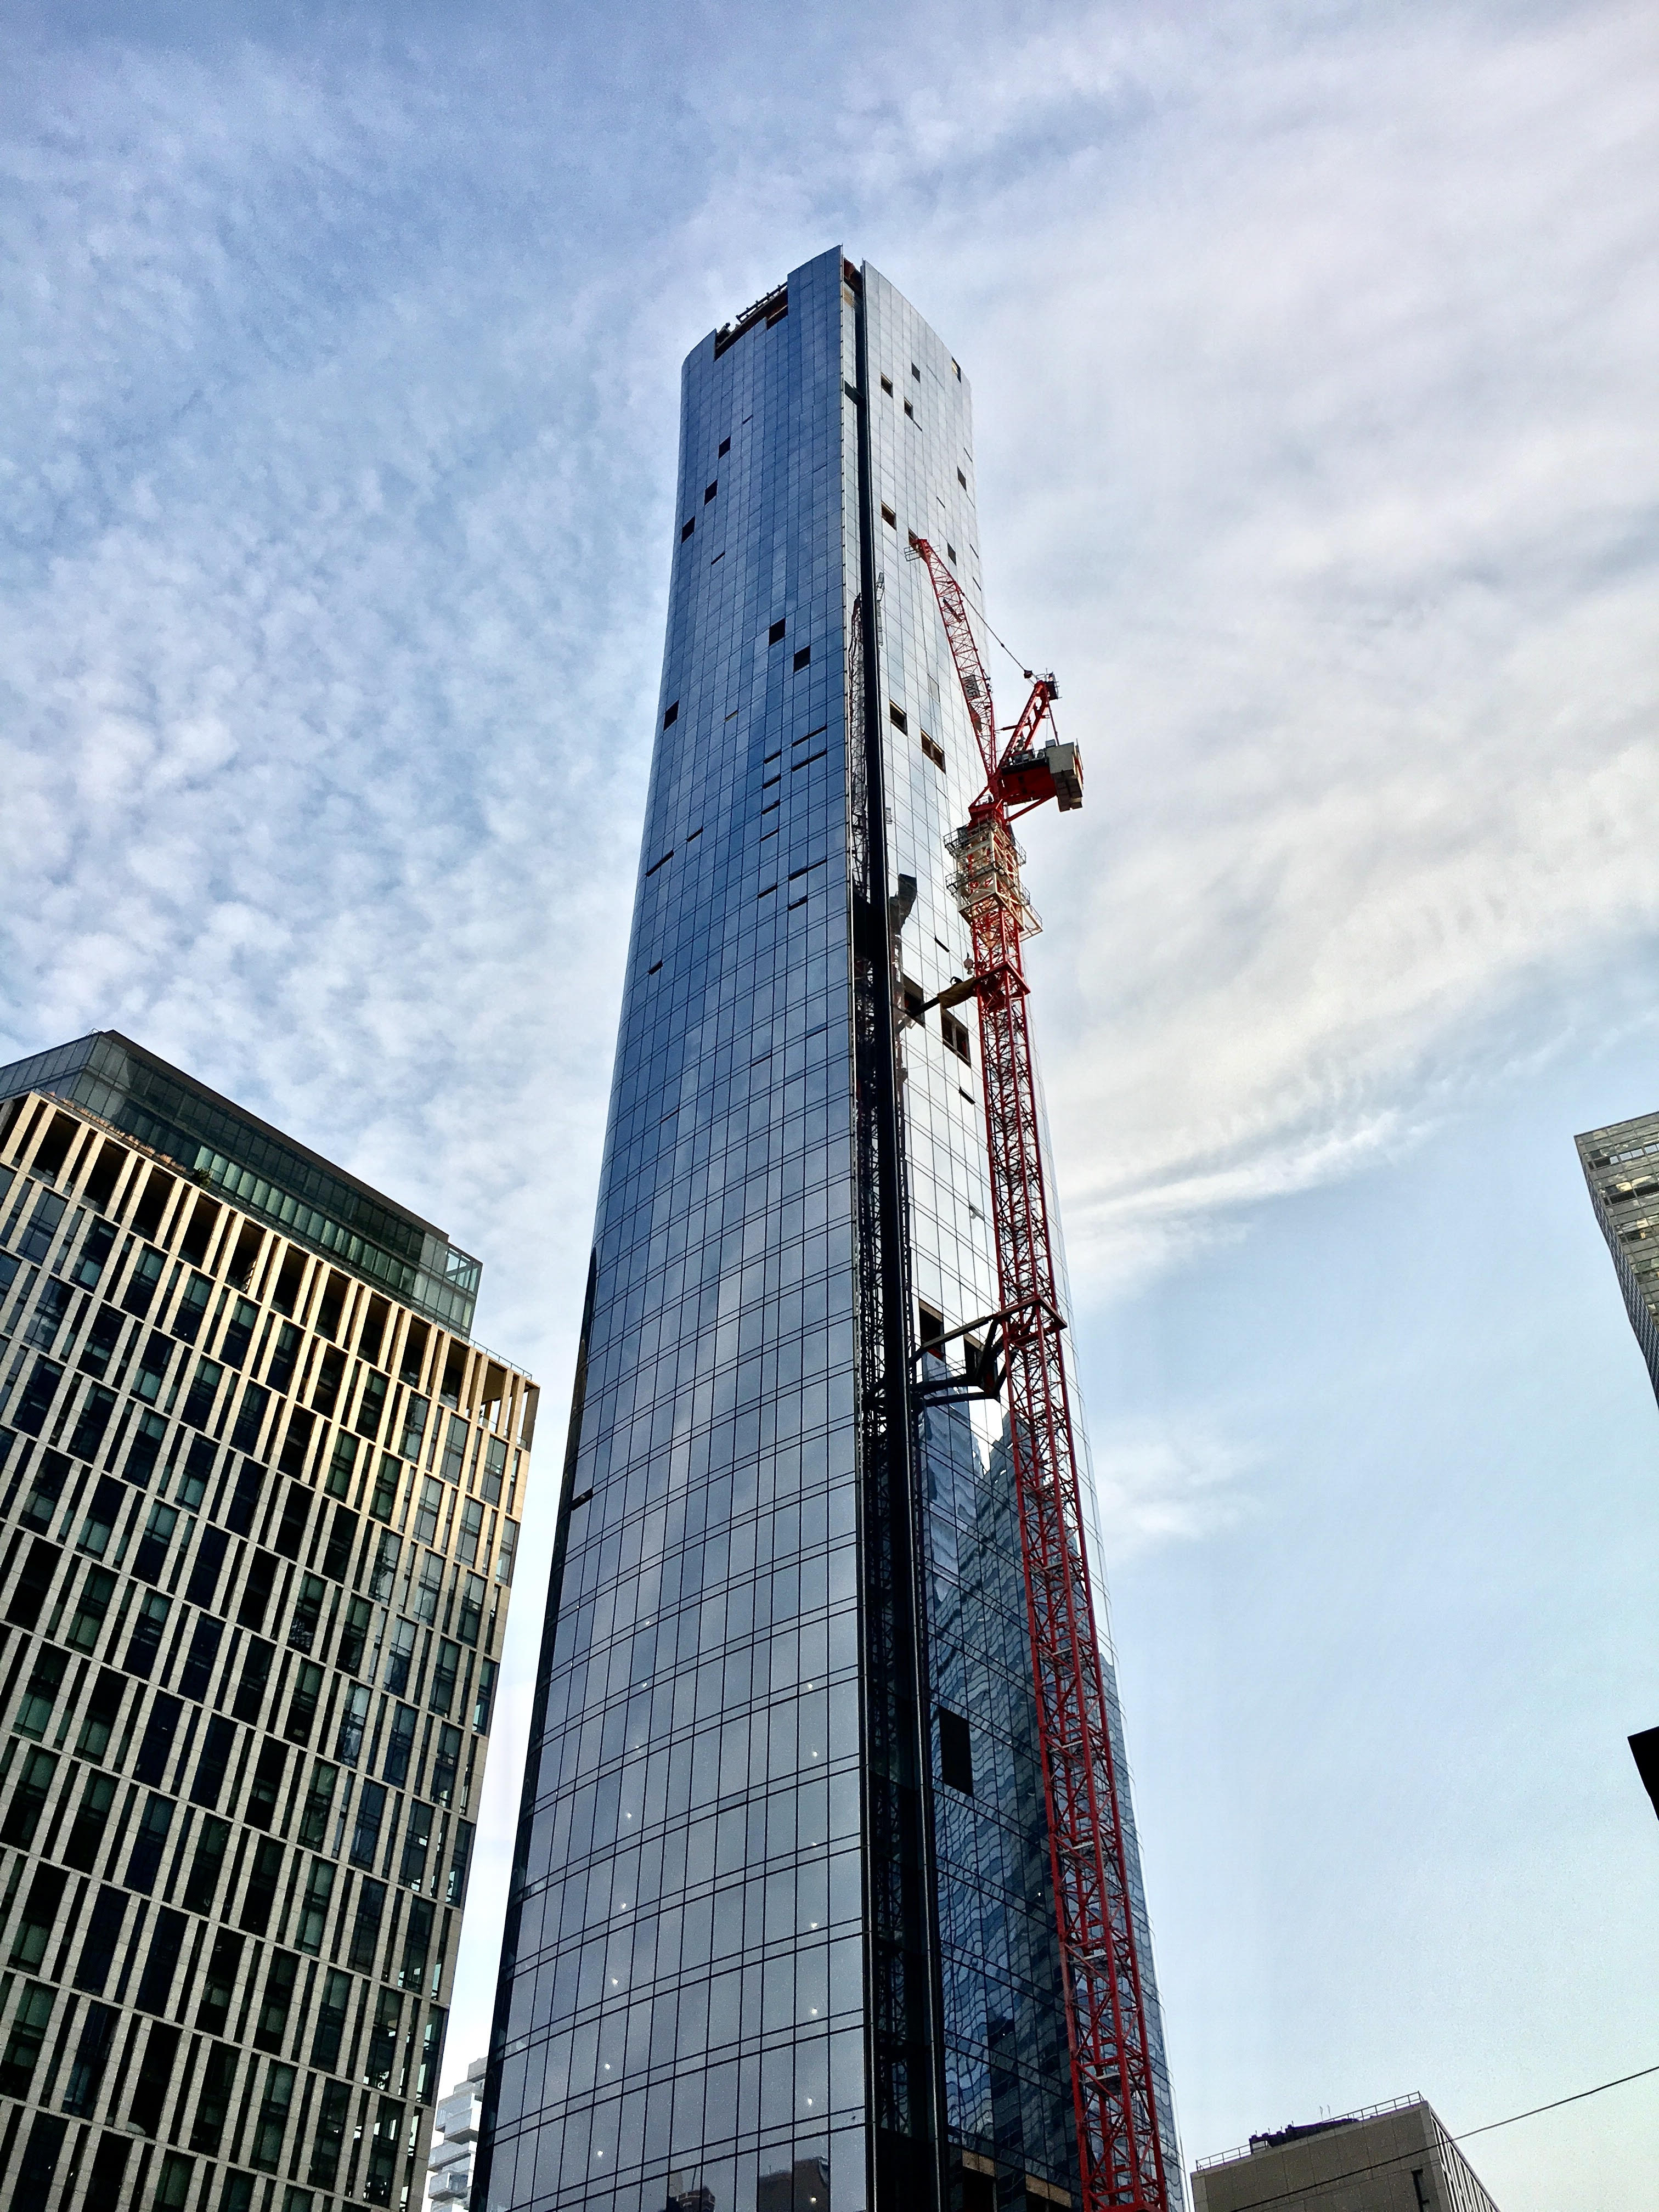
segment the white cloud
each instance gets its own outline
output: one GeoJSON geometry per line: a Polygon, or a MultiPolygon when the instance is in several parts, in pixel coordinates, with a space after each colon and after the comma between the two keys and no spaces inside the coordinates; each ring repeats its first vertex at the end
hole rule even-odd
{"type": "Polygon", "coordinates": [[[1256,1510],[1256,1500],[1243,1481],[1260,1464],[1255,1455],[1207,1423],[1115,1423],[1096,1424],[1091,1457],[1105,1558],[1116,1567],[1164,1544],[1194,1542],[1230,1529],[1256,1510]]]}
{"type": "MultiPolygon", "coordinates": [[[[981,517],[993,618],[1061,674],[1063,726],[1086,748],[1086,811],[1031,830],[1042,1027],[1075,1273],[1119,1289],[1283,1195],[1384,1160],[1489,1082],[1565,1048],[1591,984],[1601,1021],[1652,1022],[1638,980],[1658,933],[1656,623],[1655,21],[1628,7],[1176,9],[1003,11],[435,13],[251,38],[213,15],[169,47],[54,35],[2,69],[6,383],[0,427],[0,702],[7,861],[0,1025],[17,1052],[114,1022],[436,1218],[487,1261],[482,1328],[541,1373],[552,1464],[589,1229],[661,630],[679,358],[702,331],[836,237],[881,264],[948,337],[975,385],[981,517]]],[[[1221,1532],[1253,1507],[1249,1458],[1187,1416],[1097,1437],[1097,1471],[1113,1559],[1221,1532]]],[[[498,1894],[517,1777],[510,1724],[492,1765],[478,1895],[498,1894]]],[[[478,2045],[492,1930],[475,1918],[453,2061],[478,2045]]],[[[512,1648],[520,1672],[535,1640],[527,1584],[512,1648]]]]}

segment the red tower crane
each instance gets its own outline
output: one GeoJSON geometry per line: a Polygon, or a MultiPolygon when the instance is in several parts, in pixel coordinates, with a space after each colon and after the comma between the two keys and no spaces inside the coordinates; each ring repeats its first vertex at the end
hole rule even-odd
{"type": "Polygon", "coordinates": [[[1038,676],[1012,732],[999,737],[989,681],[956,576],[926,539],[909,535],[933,584],[984,766],[985,787],[949,846],[956,866],[951,888],[972,933],[973,965],[970,981],[945,996],[976,996],[1011,1441],[1071,2058],[1084,2212],[1169,2212],[1128,1881],[1123,1820],[1086,1549],[1042,1146],[1021,940],[1038,926],[1024,892],[1012,820],[1054,797],[1063,811],[1082,805],[1081,768],[1074,746],[1059,742],[1049,710],[1058,694],[1053,676],[1038,676]]]}

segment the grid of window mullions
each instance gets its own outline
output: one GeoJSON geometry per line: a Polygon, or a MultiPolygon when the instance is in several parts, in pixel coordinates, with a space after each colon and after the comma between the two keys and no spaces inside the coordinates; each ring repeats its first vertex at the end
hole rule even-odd
{"type": "MultiPolygon", "coordinates": [[[[193,1984],[216,1922],[179,1909],[209,1823],[227,1831],[225,1855],[206,1893],[190,1900],[237,1931],[240,1947],[225,2017],[216,2025],[232,2051],[273,2014],[267,1978],[289,1973],[295,1984],[280,2036],[266,2036],[283,2055],[240,2055],[242,2106],[229,2152],[264,2172],[289,2171],[305,2183],[313,2103],[325,2111],[310,2045],[314,1995],[344,1951],[351,1965],[344,2062],[349,2071],[369,2068],[362,2097],[375,2107],[366,2126],[358,2115],[349,2171],[327,2187],[368,2181],[356,2172],[362,2142],[377,2167],[406,2163],[426,2115],[411,2124],[410,2142],[398,2148],[405,2103],[412,2110],[435,2097],[443,2008],[430,2001],[445,1991],[453,1963],[454,1923],[470,1853],[469,1811],[480,1738],[465,1723],[487,1729],[495,1663],[480,1661],[496,1644],[496,1601],[483,1632],[487,1594],[509,1579],[514,1527],[495,1507],[511,1508],[521,1474],[519,1453],[507,1456],[519,1405],[511,1402],[497,1442],[484,1427],[458,1421],[435,1405],[409,1468],[384,1455],[371,1513],[361,1516],[347,1505],[325,1449],[358,1403],[360,1362],[333,1430],[325,1417],[310,1455],[310,1483],[260,1468],[256,1497],[241,1510],[251,1459],[223,1446],[233,1394],[225,1392],[216,1437],[205,1433],[211,1406],[186,1425],[165,1424],[135,1488],[59,1451],[80,1433],[69,1428],[75,1400],[66,1397],[35,1435],[5,1430],[0,1524],[23,1512],[0,1553],[0,1719],[26,1718],[29,1732],[8,1734],[0,1757],[0,1876],[9,1858],[13,1868],[0,1910],[0,1961],[13,1940],[13,1905],[26,1917],[33,1891],[23,1873],[45,1868],[66,1885],[66,1930],[48,1965],[53,1984],[92,1977],[118,2008],[143,1999],[152,2014],[167,2004],[155,1955],[165,1942],[186,1991],[193,1984]],[[106,1780],[102,1761],[117,1724],[116,1768],[135,1757],[135,1778],[120,1777],[92,1845],[75,1844],[76,1868],[52,1868],[51,1856],[71,1845],[90,1774],[106,1780]],[[385,1801],[362,1872],[359,1871],[362,1815],[353,1826],[351,1802],[362,1759],[366,1796],[369,1774],[392,1770],[385,1762],[404,1716],[410,1722],[395,1781],[410,1788],[374,1785],[385,1801]],[[303,1784],[322,1765],[345,1782],[331,1808],[333,1835],[315,1837],[316,1850],[294,1840],[303,1784]],[[403,2014],[401,2057],[368,2062],[380,2027],[364,2027],[372,2006],[395,2001],[403,2014]],[[413,1610],[395,1694],[380,1688],[397,1618],[384,1599],[413,1610]],[[118,1936],[99,1936],[99,1969],[85,1967],[99,1899],[112,1895],[123,1898],[118,1936]],[[370,1881],[385,1890],[379,1934],[370,1946],[356,1945],[356,1907],[370,1881]],[[88,1755],[85,1717],[108,1685],[118,1684],[121,1709],[88,1755]],[[52,1744],[31,1741],[41,1693],[41,1652],[55,1672],[52,1744]],[[160,1530],[149,1480],[160,1470],[155,1497],[179,1496],[201,1454],[207,1470],[190,1496],[188,1516],[167,1507],[160,1530]],[[422,1468],[437,1467],[447,1507],[441,1536],[428,1522],[421,1493],[434,1486],[422,1468]],[[292,2093],[284,2099],[266,2087],[250,2120],[255,2084],[271,2066],[292,2071],[292,2093]],[[185,1696],[173,1694],[197,1658],[195,1630],[210,1625],[212,1646],[185,1696]],[[134,1661],[147,1607],[167,1613],[134,1661]],[[263,1778],[270,1800],[255,1826],[245,1822],[263,1778]],[[340,1660],[348,1638],[355,1647],[347,1673],[322,1664],[331,1652],[340,1660]],[[245,1825],[229,1827],[217,1809],[222,1797],[245,1825]],[[385,1546],[393,1543],[402,1570],[385,1571],[385,1546]],[[100,1605],[88,1611],[89,1577],[99,1577],[100,1605]],[[325,1463],[334,1500],[318,1495],[325,1463]],[[429,1586],[417,1563],[424,1559],[438,1571],[429,1586]],[[489,1584],[473,1571],[472,1562],[497,1572],[489,1584]],[[329,1894],[319,1897],[319,1870],[327,1869],[329,1894]],[[408,1543],[388,1527],[395,1516],[398,1529],[415,1528],[408,1543]],[[249,1691],[249,1660],[264,1656],[249,1691]],[[411,1940],[415,1915],[424,1917],[418,1943],[411,1940]],[[262,1887],[270,1891],[261,1909],[250,1902],[262,1887]],[[197,1587],[206,1559],[210,1586],[197,1587]],[[466,1645],[446,1639],[445,1630],[466,1637],[466,1645]],[[386,2132],[394,2102],[398,2124],[386,2132]],[[431,1790],[431,1804],[413,1793],[431,1790]],[[31,1633],[44,1619],[46,1636],[31,1633]]],[[[106,1217],[69,1204],[98,1139],[59,1180],[69,1190],[27,1272],[21,1262],[0,1299],[0,1316],[9,1333],[46,1297],[61,1328],[67,1303],[51,1295],[106,1217]]],[[[246,1355],[264,1318],[254,1364],[264,1358],[275,1320],[219,1279],[232,1252],[239,1217],[223,1224],[210,1277],[176,1263],[155,1320],[172,1323],[191,1283],[207,1285],[196,1304],[190,1335],[204,1333],[203,1314],[216,1290],[220,1293],[210,1331],[245,1327],[239,1353],[246,1355]]],[[[170,2140],[191,2142],[195,2166],[221,2148],[195,2140],[203,2129],[194,2058],[179,2059],[186,2043],[194,2054],[204,2039],[188,2027],[184,1995],[166,2032],[181,2039],[168,2062],[180,2069],[155,2088],[171,2112],[170,2140]]],[[[145,1251],[156,1253],[147,1303],[152,1303],[185,1222],[182,1202],[155,1246],[130,1233],[102,1288],[121,1299],[145,1251]]],[[[118,2011],[126,2041],[105,2068],[111,2118],[143,2071],[141,2015],[118,2011]]],[[[118,1387],[131,1381],[139,1352],[159,1336],[171,1361],[175,1347],[139,1313],[106,1345],[104,1364],[118,1387]]],[[[64,2019],[50,2066],[53,2084],[61,2071],[73,2012],[104,2002],[88,1988],[60,1992],[43,1982],[30,2003],[51,2003],[64,2019]]],[[[3,1170],[0,1176],[21,1186],[3,1224],[7,1234],[34,1219],[51,1182],[3,1170]]],[[[144,1401],[131,1395],[110,1443],[94,1443],[102,1466],[128,1474],[136,1439],[129,1419],[144,1401]]],[[[436,1390],[447,1340],[430,1334],[428,1396],[453,1406],[456,1397],[436,1390]]],[[[407,1315],[382,1316],[387,1367],[394,1370],[407,1315]]],[[[366,1504],[375,1457],[372,1434],[357,1470],[355,1504],[366,1504]]],[[[348,1312],[344,1351],[368,1324],[371,1307],[364,1296],[348,1312]]],[[[325,1269],[306,1278],[297,1311],[315,1308],[325,1269]]],[[[143,1162],[107,1204],[126,1212],[143,1162]]],[[[71,1353],[87,1334],[88,1298],[69,1328],[71,1353]]],[[[385,1425],[387,1442],[400,1439],[402,1390],[385,1425]]],[[[313,1337],[300,1375],[304,1389],[325,1340],[313,1337]]],[[[0,1995],[0,2052],[9,2033],[8,1990],[0,1995]]],[[[175,1362],[177,1399],[192,1346],[187,1342],[175,1362]]],[[[264,1290],[275,1285],[279,1246],[262,1272],[264,1290]]],[[[276,1440],[274,1416],[262,1432],[267,1450],[276,1440]]],[[[359,2090],[336,2079],[331,2099],[359,2090]]],[[[114,1240],[104,1238],[101,1265],[107,1270],[114,1240]]],[[[161,1401],[166,1367],[150,1396],[161,1401]]],[[[120,1314],[107,1299],[99,1310],[120,1314]]]]}

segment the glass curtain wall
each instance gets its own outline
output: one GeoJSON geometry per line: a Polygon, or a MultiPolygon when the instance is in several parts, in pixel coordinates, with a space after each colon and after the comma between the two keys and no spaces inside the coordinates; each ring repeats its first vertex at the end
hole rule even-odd
{"type": "Polygon", "coordinates": [[[910,528],[938,543],[979,604],[969,392],[950,352],[879,273],[831,252],[810,263],[688,357],[666,649],[595,1239],[506,1940],[479,2171],[489,2208],[611,2203],[630,2212],[860,2212],[870,2204],[1055,2202],[1075,2188],[1071,2106],[1013,1504],[997,1408],[934,1410],[913,1431],[902,1375],[919,1332],[957,1327],[995,1305],[975,1034],[935,1012],[905,1025],[895,1071],[887,981],[914,1004],[967,972],[967,936],[947,893],[944,841],[980,787],[975,752],[926,576],[903,552],[910,528]]]}

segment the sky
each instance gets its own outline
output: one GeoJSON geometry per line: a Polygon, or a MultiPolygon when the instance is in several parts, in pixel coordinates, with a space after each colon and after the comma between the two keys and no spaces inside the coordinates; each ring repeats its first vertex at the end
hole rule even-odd
{"type": "MultiPolygon", "coordinates": [[[[9,5],[0,21],[0,1059],[118,1026],[436,1221],[485,1263],[479,1335],[534,1371],[550,1395],[447,2069],[483,2050],[556,1474],[599,1164],[666,602],[680,359],[701,337],[828,245],[876,263],[945,337],[973,385],[986,599],[1001,635],[1060,677],[1060,729],[1085,754],[1085,811],[1030,824],[1033,970],[1171,2063],[1188,2163],[1264,2128],[1421,2090],[1456,2131],[1659,2062],[1659,1833],[1623,1739],[1659,1720],[1659,1418],[1578,1174],[1571,1134],[1658,1105],[1659,16],[1639,4],[1371,4],[734,7],[9,5]]],[[[1504,2212],[1583,2212],[1646,2202],[1659,2147],[1659,2075],[1468,2145],[1504,2212]]]]}

